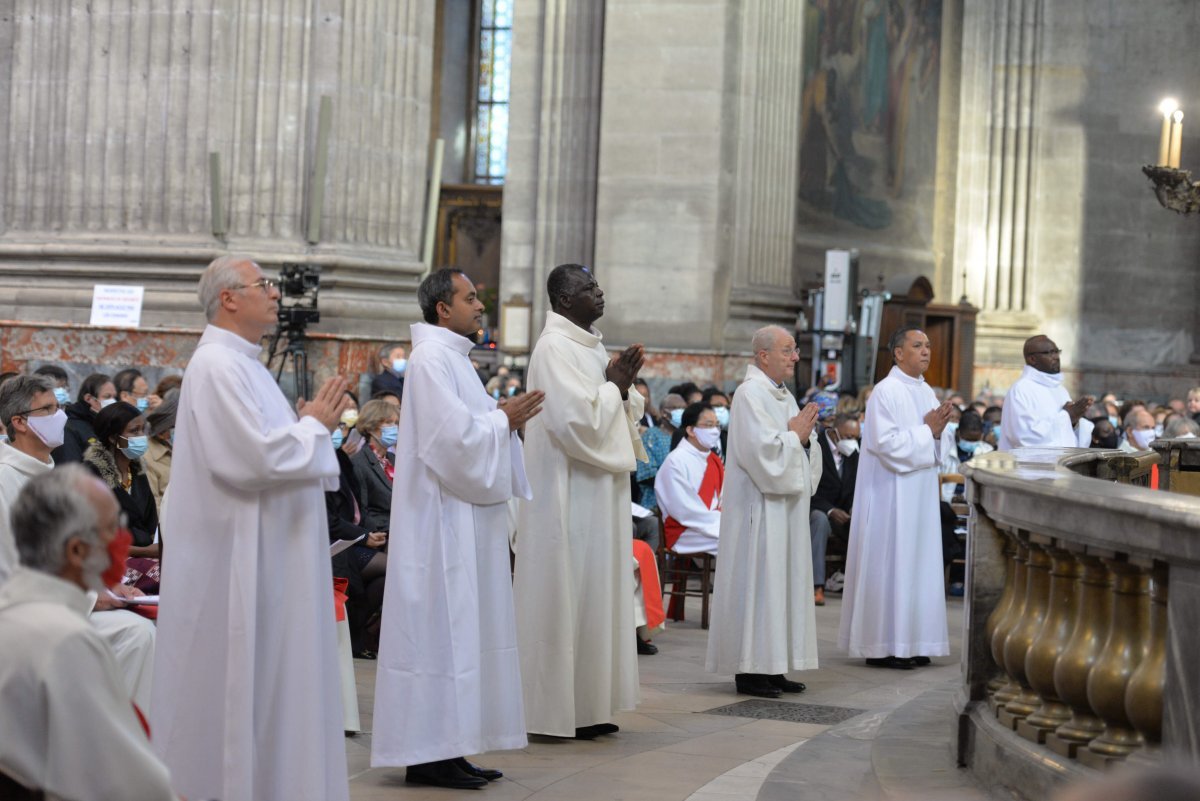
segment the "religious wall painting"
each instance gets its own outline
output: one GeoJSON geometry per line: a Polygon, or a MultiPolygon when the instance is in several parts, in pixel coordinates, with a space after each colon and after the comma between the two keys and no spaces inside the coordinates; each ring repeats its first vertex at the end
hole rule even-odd
{"type": "Polygon", "coordinates": [[[852,237],[854,241],[927,249],[932,245],[938,114],[942,0],[806,0],[803,98],[802,102],[798,225],[802,239],[806,233],[852,237]]]}

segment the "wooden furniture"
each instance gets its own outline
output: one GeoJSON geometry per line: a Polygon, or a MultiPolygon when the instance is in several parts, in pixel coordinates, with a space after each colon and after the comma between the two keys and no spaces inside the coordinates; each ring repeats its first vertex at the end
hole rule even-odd
{"type": "Polygon", "coordinates": [[[707,630],[709,626],[710,606],[715,570],[715,556],[707,553],[687,554],[678,554],[665,546],[665,533],[661,517],[659,517],[660,543],[658,553],[658,564],[662,587],[662,596],[667,618],[674,621],[685,620],[686,597],[697,597],[701,598],[701,628],[707,630]],[[699,579],[699,589],[689,589],[689,583],[694,576],[699,579]]]}
{"type": "Polygon", "coordinates": [[[967,303],[952,305],[931,304],[934,295],[931,283],[923,276],[903,276],[891,280],[885,287],[892,297],[885,302],[881,323],[874,379],[876,383],[886,377],[894,363],[887,342],[893,332],[902,326],[913,325],[921,328],[930,339],[932,352],[931,363],[924,377],[931,386],[950,389],[966,394],[972,393],[977,308],[967,303]]]}

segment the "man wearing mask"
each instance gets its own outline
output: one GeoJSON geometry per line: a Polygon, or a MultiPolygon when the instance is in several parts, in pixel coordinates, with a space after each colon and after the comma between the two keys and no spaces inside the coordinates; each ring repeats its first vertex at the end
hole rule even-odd
{"type": "Polygon", "coordinates": [[[407,369],[406,349],[398,343],[388,343],[381,347],[378,353],[377,373],[373,378],[371,384],[371,396],[386,391],[395,393],[397,397],[403,398],[404,377],[407,369]]]}
{"type": "Polygon", "coordinates": [[[64,408],[70,403],[69,384],[69,377],[64,369],[54,364],[46,364],[36,369],[33,374],[49,378],[54,383],[54,394],[60,408],[64,408]]]}
{"type": "Polygon", "coordinates": [[[680,424],[683,412],[687,405],[682,396],[671,392],[664,397],[659,411],[658,424],[642,433],[641,438],[648,457],[647,461],[638,463],[634,476],[634,500],[642,506],[652,510],[658,506],[654,486],[657,474],[671,449],[673,435],[680,424]]]}
{"type": "Polygon", "coordinates": [[[0,798],[25,797],[31,790],[48,797],[108,801],[175,801],[168,770],[154,754],[114,659],[98,633],[87,622],[88,590],[100,591],[121,579],[129,533],[120,528],[118,504],[108,488],[80,465],[69,465],[31,478],[11,508],[11,521],[21,565],[0,589],[0,738],[0,798]]]}
{"type": "Polygon", "coordinates": [[[1012,386],[1006,396],[998,446],[1001,451],[1024,447],[1087,447],[1091,440],[1092,423],[1083,416],[1095,399],[1087,396],[1072,400],[1064,387],[1060,361],[1061,351],[1053,341],[1043,334],[1029,338],[1024,345],[1024,356],[1026,363],[1021,376],[1012,386]]]}
{"type": "Polygon", "coordinates": [[[1112,424],[1106,415],[1092,419],[1094,426],[1091,438],[1090,447],[1110,450],[1119,448],[1120,437],[1117,429],[1112,424]]]}
{"type": "Polygon", "coordinates": [[[1150,449],[1151,443],[1157,438],[1154,416],[1143,407],[1136,407],[1127,414],[1124,421],[1124,427],[1125,436],[1119,447],[1120,450],[1129,453],[1134,453],[1150,449]]]}
{"type": "Polygon", "coordinates": [[[115,385],[108,375],[101,373],[88,375],[81,384],[76,402],[63,407],[67,417],[66,427],[63,444],[54,450],[52,455],[56,464],[81,461],[83,454],[95,439],[94,424],[98,412],[117,401],[115,385]]]}
{"type": "Polygon", "coordinates": [[[837,414],[832,421],[832,425],[824,430],[818,439],[822,452],[823,467],[820,482],[813,496],[810,519],[815,604],[824,606],[825,563],[829,538],[835,534],[844,545],[848,539],[859,458],[860,424],[856,416],[848,414],[837,414]]]}

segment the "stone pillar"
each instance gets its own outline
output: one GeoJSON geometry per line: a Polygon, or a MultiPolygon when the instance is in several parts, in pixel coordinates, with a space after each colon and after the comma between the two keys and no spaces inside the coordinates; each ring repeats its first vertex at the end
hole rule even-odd
{"type": "Polygon", "coordinates": [[[1035,119],[1035,96],[1039,75],[1039,26],[1044,0],[1016,0],[999,4],[984,0],[964,0],[963,19],[961,111],[960,119],[953,297],[964,294],[979,307],[976,356],[978,362],[1012,364],[1019,374],[1023,341],[1034,332],[1039,321],[1030,308],[1031,220],[1031,181],[1035,119]],[[962,270],[968,272],[964,286],[962,270]]]}
{"type": "Polygon", "coordinates": [[[0,313],[0,316],[86,323],[93,282],[140,283],[147,287],[144,325],[200,324],[193,284],[203,264],[224,251],[246,251],[272,269],[282,261],[315,262],[323,267],[321,331],[390,336],[400,321],[417,317],[412,291],[418,276],[429,124],[433,0],[331,0],[274,6],[215,0],[200,7],[138,0],[129,3],[53,4],[14,0],[0,29],[0,313]],[[318,109],[322,95],[333,100],[320,242],[306,242],[316,151],[318,109]],[[213,236],[209,153],[219,153],[224,240],[213,236]]]}
{"type": "Polygon", "coordinates": [[[514,13],[508,166],[504,190],[500,296],[503,301],[520,295],[533,303],[532,337],[540,333],[547,304],[544,279],[556,264],[571,262],[592,265],[594,254],[596,183],[601,107],[600,103],[606,3],[602,0],[514,0],[514,13]]]}

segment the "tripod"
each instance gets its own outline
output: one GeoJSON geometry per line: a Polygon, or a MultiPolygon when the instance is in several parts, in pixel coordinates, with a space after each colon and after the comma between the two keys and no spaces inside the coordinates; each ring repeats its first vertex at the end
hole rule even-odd
{"type": "Polygon", "coordinates": [[[300,331],[289,334],[288,343],[284,353],[285,358],[280,367],[281,372],[289,357],[292,365],[295,394],[297,399],[311,400],[309,376],[307,366],[306,336],[300,331]]]}

